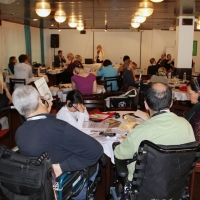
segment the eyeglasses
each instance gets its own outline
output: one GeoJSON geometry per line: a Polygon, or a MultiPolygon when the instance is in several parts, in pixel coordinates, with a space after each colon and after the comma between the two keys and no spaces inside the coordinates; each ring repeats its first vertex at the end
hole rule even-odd
{"type": "Polygon", "coordinates": [[[48,108],[49,106],[49,104],[47,100],[46,100],[42,97],[40,97],[43,104],[45,104],[48,108]]]}

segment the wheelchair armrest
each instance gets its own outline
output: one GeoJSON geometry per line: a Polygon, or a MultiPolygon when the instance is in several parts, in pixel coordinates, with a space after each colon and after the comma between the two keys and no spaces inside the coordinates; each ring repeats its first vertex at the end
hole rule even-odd
{"type": "Polygon", "coordinates": [[[114,142],[112,145],[113,150],[115,150],[116,146],[120,144],[120,142],[114,142]]]}
{"type": "Polygon", "coordinates": [[[122,160],[118,159],[115,157],[115,164],[118,176],[122,177],[123,178],[127,177],[128,175],[128,170],[127,165],[136,160],[132,159],[126,159],[122,160]]]}

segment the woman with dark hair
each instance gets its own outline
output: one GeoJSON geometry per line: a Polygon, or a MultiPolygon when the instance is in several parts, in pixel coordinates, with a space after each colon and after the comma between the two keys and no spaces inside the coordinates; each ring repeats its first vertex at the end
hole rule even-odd
{"type": "Polygon", "coordinates": [[[193,129],[195,136],[196,141],[200,141],[200,87],[198,82],[195,78],[194,80],[191,80],[187,85],[187,90],[191,103],[194,104],[194,105],[185,116],[185,120],[186,118],[190,123],[193,129]]]}
{"type": "Polygon", "coordinates": [[[78,90],[83,94],[90,94],[95,93],[97,92],[97,88],[96,77],[94,74],[85,72],[82,63],[80,61],[76,60],[75,62],[74,60],[73,66],[74,72],[74,76],[71,77],[72,87],[73,89],[77,89],[78,90]]]}
{"type": "Polygon", "coordinates": [[[171,54],[168,54],[167,57],[166,64],[165,69],[166,67],[167,72],[172,72],[174,68],[174,59],[172,59],[171,54]]]}
{"type": "Polygon", "coordinates": [[[124,64],[123,80],[124,84],[126,87],[131,86],[135,86],[135,78],[134,69],[134,65],[132,61],[130,60],[126,60],[124,64]]]}
{"type": "Polygon", "coordinates": [[[10,76],[11,75],[15,74],[14,73],[14,66],[17,62],[17,60],[15,56],[11,56],[9,59],[8,68],[10,76]]]}
{"type": "Polygon", "coordinates": [[[84,102],[82,95],[78,90],[73,90],[69,92],[66,99],[66,105],[61,108],[57,114],[57,118],[67,122],[75,127],[79,129],[81,129],[84,121],[88,121],[89,120],[89,116],[87,111],[83,104],[84,102]]]}
{"type": "MultiPolygon", "coordinates": [[[[98,72],[98,76],[102,76],[101,80],[104,80],[104,77],[109,77],[118,76],[118,72],[117,69],[116,69],[112,66],[112,62],[110,60],[106,59],[103,63],[103,66],[99,68],[98,72]]],[[[118,90],[118,86],[117,81],[108,81],[107,85],[108,83],[108,86],[111,82],[112,84],[112,89],[113,91],[117,91],[118,90]]],[[[108,90],[110,89],[108,88],[107,88],[108,90]]]]}

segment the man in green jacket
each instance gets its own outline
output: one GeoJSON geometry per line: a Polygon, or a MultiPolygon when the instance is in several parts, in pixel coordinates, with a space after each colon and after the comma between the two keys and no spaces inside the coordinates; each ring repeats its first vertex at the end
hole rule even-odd
{"type": "MultiPolygon", "coordinates": [[[[169,110],[172,105],[172,92],[170,88],[166,85],[162,83],[153,83],[149,85],[144,95],[145,99],[145,108],[149,111],[150,115],[150,119],[137,126],[127,135],[126,139],[123,140],[121,144],[116,147],[114,153],[117,159],[129,159],[133,158],[133,156],[137,151],[140,144],[143,140],[148,140],[156,144],[169,145],[177,145],[195,141],[194,133],[190,124],[183,118],[176,115],[169,110]]],[[[131,181],[133,177],[133,173],[135,168],[135,162],[128,165],[128,169],[129,173],[128,178],[131,181]]]]}

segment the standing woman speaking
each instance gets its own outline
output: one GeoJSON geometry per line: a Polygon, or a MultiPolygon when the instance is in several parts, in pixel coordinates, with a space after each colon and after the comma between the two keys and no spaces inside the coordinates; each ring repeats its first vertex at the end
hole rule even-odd
{"type": "Polygon", "coordinates": [[[103,46],[99,45],[97,47],[97,53],[95,57],[97,63],[102,63],[103,62],[104,54],[103,49],[102,51],[102,47],[103,46]]]}

